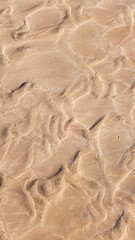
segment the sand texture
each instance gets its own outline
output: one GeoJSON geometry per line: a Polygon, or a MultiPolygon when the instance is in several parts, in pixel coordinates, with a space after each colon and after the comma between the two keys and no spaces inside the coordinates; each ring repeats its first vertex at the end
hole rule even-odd
{"type": "Polygon", "coordinates": [[[0,240],[135,240],[135,0],[0,0],[0,240]]]}

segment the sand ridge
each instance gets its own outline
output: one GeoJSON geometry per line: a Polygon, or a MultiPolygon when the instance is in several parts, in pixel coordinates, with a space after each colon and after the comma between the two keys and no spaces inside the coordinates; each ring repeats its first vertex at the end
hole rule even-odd
{"type": "Polygon", "coordinates": [[[134,50],[135,38],[135,0],[129,0],[24,0],[0,0],[0,7],[0,239],[7,240],[134,240],[135,232],[135,189],[134,185],[135,177],[135,109],[134,101],[135,97],[135,55],[134,50]]]}

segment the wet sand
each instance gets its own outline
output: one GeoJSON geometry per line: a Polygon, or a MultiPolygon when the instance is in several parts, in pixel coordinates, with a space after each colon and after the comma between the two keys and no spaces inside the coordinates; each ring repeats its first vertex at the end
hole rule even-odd
{"type": "Polygon", "coordinates": [[[135,240],[135,235],[135,87],[135,0],[16,0],[0,0],[0,7],[0,240],[135,240]]]}

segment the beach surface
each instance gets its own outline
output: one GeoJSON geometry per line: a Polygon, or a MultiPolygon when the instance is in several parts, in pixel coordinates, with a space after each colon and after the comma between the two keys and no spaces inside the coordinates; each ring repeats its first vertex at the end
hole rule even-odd
{"type": "Polygon", "coordinates": [[[135,240],[135,0],[0,0],[0,240],[135,240]]]}

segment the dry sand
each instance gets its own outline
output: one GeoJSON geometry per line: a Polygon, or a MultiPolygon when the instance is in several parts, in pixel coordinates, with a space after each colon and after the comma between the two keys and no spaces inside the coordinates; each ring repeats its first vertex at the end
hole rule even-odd
{"type": "Polygon", "coordinates": [[[0,0],[0,240],[135,240],[135,91],[135,0],[0,0]]]}

